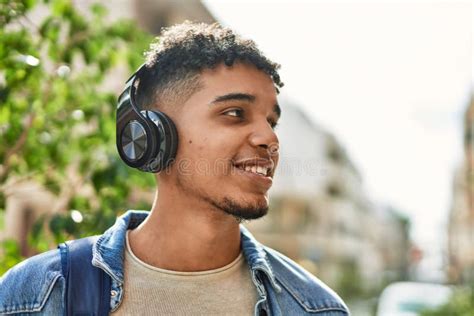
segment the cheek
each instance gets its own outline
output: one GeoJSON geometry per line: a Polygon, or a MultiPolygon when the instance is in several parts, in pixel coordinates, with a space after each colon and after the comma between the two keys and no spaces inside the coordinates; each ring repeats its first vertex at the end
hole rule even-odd
{"type": "Polygon", "coordinates": [[[180,142],[178,148],[178,157],[193,157],[205,159],[232,158],[232,154],[237,147],[237,142],[231,140],[236,138],[235,134],[229,133],[226,131],[218,131],[214,128],[208,127],[204,128],[188,130],[184,133],[180,134],[180,142]]]}
{"type": "Polygon", "coordinates": [[[189,158],[196,157],[204,157],[208,155],[206,151],[210,148],[206,145],[209,141],[207,137],[201,138],[198,136],[187,136],[189,137],[184,136],[182,141],[180,138],[180,144],[178,147],[178,155],[189,158]]]}
{"type": "Polygon", "coordinates": [[[220,174],[228,168],[225,166],[228,159],[224,159],[226,156],[225,147],[220,144],[218,139],[214,139],[207,136],[193,135],[183,135],[178,148],[177,157],[177,165],[181,166],[181,168],[188,170],[187,175],[194,177],[203,177],[216,176],[220,174]]]}
{"type": "Polygon", "coordinates": [[[208,114],[186,112],[178,116],[175,122],[178,130],[179,142],[176,160],[186,160],[186,163],[195,165],[199,163],[203,164],[206,163],[211,166],[215,164],[219,164],[219,170],[224,165],[238,153],[239,148],[242,144],[242,138],[245,135],[238,135],[235,127],[226,126],[216,119],[206,115],[208,114]]]}

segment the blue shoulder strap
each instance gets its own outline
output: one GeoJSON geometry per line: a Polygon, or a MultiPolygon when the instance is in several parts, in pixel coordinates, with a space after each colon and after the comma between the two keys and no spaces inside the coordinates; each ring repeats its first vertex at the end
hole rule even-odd
{"type": "Polygon", "coordinates": [[[111,281],[110,276],[101,269],[92,265],[92,247],[98,236],[93,236],[72,241],[68,241],[59,245],[63,275],[66,281],[65,308],[65,316],[104,316],[109,314],[110,308],[110,299],[111,281]]]}

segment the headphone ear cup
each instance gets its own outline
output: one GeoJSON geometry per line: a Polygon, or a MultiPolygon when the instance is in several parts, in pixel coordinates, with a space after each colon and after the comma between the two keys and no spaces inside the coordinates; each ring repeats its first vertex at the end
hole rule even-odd
{"type": "Polygon", "coordinates": [[[172,120],[165,113],[158,111],[144,110],[140,112],[144,118],[153,125],[154,133],[153,142],[154,152],[151,152],[147,163],[141,167],[138,168],[143,171],[157,173],[169,166],[175,160],[178,143],[178,136],[176,127],[172,120]]]}
{"type": "Polygon", "coordinates": [[[165,145],[165,149],[163,153],[163,168],[165,168],[171,164],[175,160],[178,144],[178,136],[176,127],[174,123],[171,118],[161,111],[156,113],[162,117],[163,128],[165,135],[164,139],[165,145]]]}
{"type": "Polygon", "coordinates": [[[127,80],[126,87],[119,97],[116,115],[116,145],[120,156],[125,163],[131,167],[136,168],[143,171],[156,173],[165,168],[174,161],[178,144],[178,137],[176,127],[170,118],[165,114],[159,111],[144,110],[140,111],[137,106],[134,98],[137,88],[136,81],[141,75],[146,68],[144,64],[127,80]]]}
{"type": "Polygon", "coordinates": [[[120,156],[125,163],[131,167],[135,168],[139,168],[147,163],[153,156],[156,151],[156,145],[157,133],[156,128],[152,122],[134,112],[130,106],[121,106],[117,112],[117,125],[116,134],[117,140],[116,142],[118,151],[120,156]]]}

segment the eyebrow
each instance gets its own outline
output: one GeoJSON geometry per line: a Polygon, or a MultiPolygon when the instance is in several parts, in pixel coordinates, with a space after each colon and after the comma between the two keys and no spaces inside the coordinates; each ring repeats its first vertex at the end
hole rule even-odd
{"type": "MultiPolygon", "coordinates": [[[[224,95],[216,97],[210,104],[214,104],[222,102],[238,100],[236,101],[244,101],[251,102],[251,103],[255,101],[256,97],[253,95],[245,93],[229,93],[224,95]]],[[[278,103],[275,103],[273,110],[279,118],[281,115],[281,109],[278,103]]]]}
{"type": "Polygon", "coordinates": [[[216,97],[211,103],[213,104],[216,103],[228,101],[235,100],[245,101],[252,102],[255,100],[255,96],[249,94],[243,93],[230,93],[220,96],[216,97]]]}

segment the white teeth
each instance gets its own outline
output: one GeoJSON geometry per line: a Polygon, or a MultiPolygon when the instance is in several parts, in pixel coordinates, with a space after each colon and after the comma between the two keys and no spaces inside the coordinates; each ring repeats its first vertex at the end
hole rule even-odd
{"type": "Polygon", "coordinates": [[[269,172],[270,168],[261,166],[244,166],[243,168],[245,171],[254,173],[259,174],[265,176],[267,176],[268,172],[269,172]]]}

